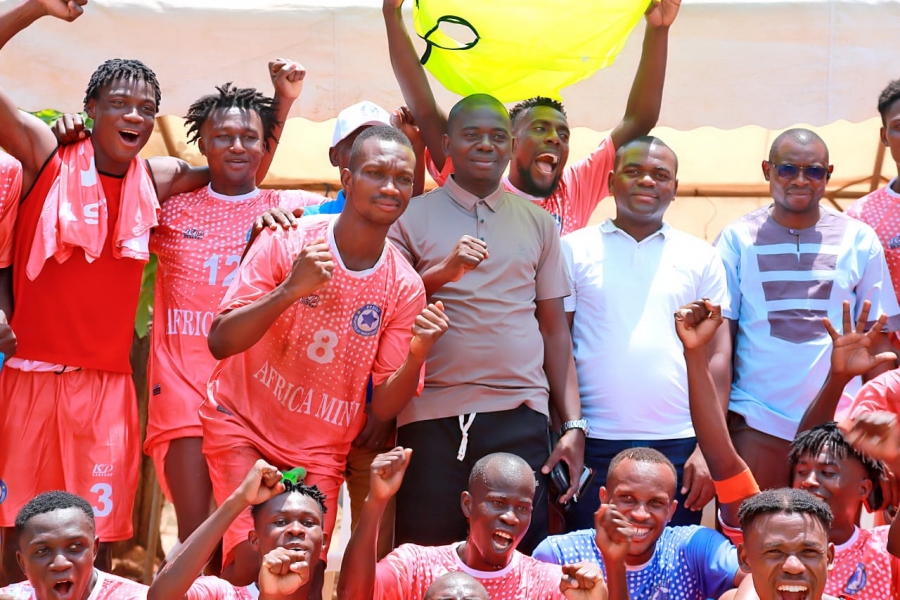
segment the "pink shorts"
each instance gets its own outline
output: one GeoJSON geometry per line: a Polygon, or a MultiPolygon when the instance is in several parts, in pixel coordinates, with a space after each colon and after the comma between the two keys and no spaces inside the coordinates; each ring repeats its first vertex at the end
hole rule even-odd
{"type": "Polygon", "coordinates": [[[0,518],[0,527],[12,527],[17,514],[30,499],[45,491],[62,489],[84,497],[93,506],[97,534],[102,541],[117,541],[132,537],[132,513],[140,467],[140,435],[137,402],[131,375],[92,370],[81,370],[58,374],[51,372],[25,372],[8,367],[0,371],[0,518]]]}
{"type": "MultiPolygon", "coordinates": [[[[205,452],[216,502],[220,505],[237,489],[257,460],[261,458],[280,469],[285,470],[304,465],[282,465],[276,458],[264,456],[255,448],[248,446],[236,446],[227,451],[205,452]]],[[[343,479],[330,476],[323,476],[309,471],[305,479],[306,485],[316,485],[326,496],[326,512],[324,520],[324,530],[330,538],[335,526],[339,491],[343,479]]],[[[233,550],[241,543],[248,540],[248,534],[255,528],[249,507],[234,521],[225,534],[223,540],[223,566],[234,561],[233,550]]]]}

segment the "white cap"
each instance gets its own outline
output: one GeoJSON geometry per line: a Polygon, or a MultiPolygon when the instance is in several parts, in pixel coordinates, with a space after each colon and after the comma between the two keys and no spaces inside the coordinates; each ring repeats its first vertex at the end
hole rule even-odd
{"type": "Polygon", "coordinates": [[[363,101],[341,110],[337,118],[333,135],[332,148],[360,127],[374,125],[391,125],[390,119],[391,115],[383,108],[369,101],[363,101]]]}

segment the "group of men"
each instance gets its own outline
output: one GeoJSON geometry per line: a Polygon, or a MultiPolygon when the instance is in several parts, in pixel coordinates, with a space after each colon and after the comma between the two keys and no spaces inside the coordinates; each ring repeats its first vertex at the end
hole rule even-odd
{"type": "MultiPolygon", "coordinates": [[[[193,104],[186,117],[189,136],[208,161],[201,169],[170,157],[140,158],[162,98],[153,70],[136,60],[110,59],[93,73],[83,103],[92,131],[70,116],[49,128],[0,91],[0,295],[0,512],[2,573],[0,598],[313,598],[321,594],[328,539],[334,531],[340,486],[348,481],[354,530],[345,554],[337,596],[347,598],[785,599],[900,598],[900,526],[859,529],[860,508],[882,509],[900,502],[897,377],[890,333],[898,329],[897,178],[844,214],[819,206],[832,170],[825,142],[809,129],[790,129],[776,138],[762,167],[774,202],[725,228],[713,247],[667,225],[663,216],[677,193],[678,157],[662,140],[648,135],[660,113],[669,33],[679,0],[651,1],[640,63],[623,119],[589,156],[569,166],[569,127],[562,103],[537,96],[508,109],[488,94],[468,95],[445,115],[437,105],[402,19],[402,0],[384,0],[383,12],[392,65],[407,106],[390,113],[367,101],[348,107],[338,117],[329,158],[339,168],[342,190],[335,200],[300,191],[259,190],[306,74],[301,64],[281,58],[268,64],[275,96],[226,83],[193,104]],[[179,543],[149,589],[110,574],[110,543],[129,538],[141,443],[177,513],[179,543]],[[129,354],[143,268],[152,252],[158,259],[154,304],[147,436],[141,441],[129,354]],[[716,496],[724,534],[700,526],[700,510],[716,496]],[[588,228],[596,204],[612,194],[617,216],[588,228]],[[869,379],[850,408],[837,406],[848,384],[859,375],[869,379]],[[426,168],[439,187],[421,195],[426,168]],[[840,410],[854,420],[830,424],[840,410]]],[[[88,0],[26,0],[0,14],[0,47],[41,17],[79,18],[88,0]]],[[[879,100],[883,140],[900,165],[900,83],[892,82],[879,100]]]]}

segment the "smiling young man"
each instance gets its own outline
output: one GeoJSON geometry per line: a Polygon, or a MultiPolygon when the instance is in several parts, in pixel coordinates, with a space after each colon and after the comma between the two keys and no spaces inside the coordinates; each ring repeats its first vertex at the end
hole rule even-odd
{"type": "MultiPolygon", "coordinates": [[[[97,565],[109,567],[109,542],[127,539],[132,536],[132,510],[137,484],[140,432],[129,359],[143,268],[148,258],[149,230],[157,224],[158,201],[207,183],[208,172],[167,156],[143,162],[137,155],[151,136],[161,97],[155,74],[140,61],[113,59],[100,66],[90,78],[84,100],[85,111],[95,121],[92,137],[59,149],[51,129],[33,115],[19,111],[7,91],[0,91],[0,145],[22,164],[22,189],[12,241],[12,277],[4,274],[0,301],[17,341],[16,356],[7,360],[0,375],[0,477],[8,494],[0,506],[3,545],[2,582],[21,578],[13,556],[15,545],[14,517],[27,501],[42,491],[64,488],[88,499],[95,511],[97,533],[101,541],[97,565]],[[44,457],[40,470],[21,469],[36,456],[44,457]]],[[[48,15],[70,21],[80,16],[85,0],[28,0],[6,9],[0,17],[0,47],[29,25],[48,15]]]]}
{"type": "MultiPolygon", "coordinates": [[[[210,185],[167,199],[160,214],[160,223],[151,236],[150,249],[158,258],[149,372],[150,402],[144,451],[153,458],[160,485],[176,509],[180,541],[184,541],[209,514],[212,497],[212,487],[202,449],[202,426],[197,410],[206,395],[206,385],[216,363],[205,340],[217,308],[237,270],[249,228],[257,216],[276,205],[289,209],[323,202],[323,196],[301,191],[260,190],[256,187],[257,173],[281,126],[276,118],[277,102],[253,88],[238,88],[228,83],[192,104],[185,119],[190,141],[196,141],[210,168],[210,185]]],[[[279,60],[269,66],[281,102],[291,103],[301,92],[305,70],[297,63],[279,60]]]]}
{"type": "MultiPolygon", "coordinates": [[[[587,158],[567,167],[570,131],[564,108],[559,101],[542,97],[527,99],[510,110],[513,140],[512,162],[509,177],[502,180],[507,191],[524,197],[551,213],[561,236],[586,226],[595,208],[609,193],[607,178],[613,167],[615,151],[629,139],[648,134],[656,124],[660,112],[667,60],[668,32],[679,11],[680,0],[654,0],[648,3],[647,20],[641,59],[631,90],[623,119],[587,158]]],[[[402,15],[403,0],[385,0],[383,8],[392,66],[406,102],[419,127],[433,162],[428,167],[436,181],[443,185],[456,167],[454,160],[442,145],[442,137],[447,131],[448,119],[437,106],[423,67],[410,40],[402,15]]]]}
{"type": "MultiPolygon", "coordinates": [[[[392,127],[374,126],[359,135],[351,152],[350,167],[341,173],[347,201],[337,218],[324,215],[301,220],[297,229],[264,230],[248,252],[222,302],[208,337],[210,351],[219,361],[209,381],[207,398],[199,409],[203,428],[203,445],[217,502],[223,502],[260,457],[283,469],[300,463],[308,470],[307,483],[318,485],[329,500],[324,531],[332,532],[349,445],[363,426],[366,388],[371,376],[373,387],[372,408],[377,418],[391,420],[419,389],[425,356],[449,325],[439,303],[426,306],[422,281],[397,249],[385,239],[389,228],[407,208],[412,190],[415,159],[408,138],[392,127]]],[[[257,574],[259,556],[246,540],[253,524],[248,513],[238,517],[224,536],[224,577],[237,584],[249,584],[257,574]]]]}
{"type": "Polygon", "coordinates": [[[595,528],[550,537],[537,547],[533,554],[535,559],[555,564],[569,564],[582,561],[597,562],[611,581],[615,574],[625,573],[630,597],[652,600],[702,600],[718,596],[737,585],[743,577],[734,546],[722,535],[711,529],[699,526],[667,526],[678,504],[675,498],[677,483],[675,468],[663,454],[652,448],[638,447],[622,451],[611,460],[606,485],[599,490],[602,506],[595,517],[595,528]]]}
{"type": "Polygon", "coordinates": [[[315,598],[312,588],[312,569],[327,546],[328,536],[324,531],[325,498],[317,487],[284,479],[278,469],[260,460],[251,468],[240,485],[198,529],[187,539],[173,559],[158,573],[147,595],[147,600],[255,600],[311,600],[315,598]],[[231,523],[250,508],[254,527],[248,534],[248,543],[263,557],[254,588],[238,587],[218,577],[197,577],[231,523]]]}
{"type": "Polygon", "coordinates": [[[15,600],[126,600],[146,598],[147,590],[146,586],[97,570],[93,565],[100,544],[95,532],[93,510],[87,501],[76,495],[59,491],[41,493],[25,505],[15,519],[19,546],[15,556],[28,581],[0,589],[0,598],[15,600]]]}
{"type": "MultiPolygon", "coordinates": [[[[798,435],[793,442],[787,460],[792,476],[792,487],[807,491],[827,503],[830,514],[826,541],[834,547],[834,565],[824,589],[834,595],[845,594],[865,600],[882,600],[899,597],[900,562],[896,557],[899,544],[888,541],[900,537],[900,523],[871,530],[860,530],[855,524],[864,502],[881,479],[884,467],[851,446],[834,423],[813,428],[798,435]]],[[[689,380],[691,411],[700,445],[707,457],[720,502],[720,519],[725,533],[739,546],[746,541],[747,531],[738,529],[738,523],[743,527],[741,502],[758,494],[758,487],[745,462],[735,451],[728,434],[706,363],[706,345],[722,321],[721,308],[708,302],[698,301],[679,309],[676,317],[679,336],[684,343],[689,380]]],[[[869,306],[866,302],[853,330],[848,302],[844,308],[844,335],[839,335],[828,322],[825,327],[833,339],[832,370],[846,370],[849,362],[853,361],[858,372],[868,370],[878,359],[869,355],[873,341],[884,322],[884,315],[864,334],[869,306]]]]}
{"type": "MultiPolygon", "coordinates": [[[[589,564],[569,565],[563,568],[536,561],[516,550],[530,524],[536,482],[530,466],[518,456],[504,453],[489,454],[476,462],[470,475],[468,489],[461,494],[461,508],[470,529],[464,541],[444,546],[401,545],[381,561],[376,561],[375,551],[378,532],[378,524],[387,502],[399,489],[411,460],[412,451],[399,447],[377,457],[372,464],[370,490],[358,524],[345,551],[338,591],[339,598],[386,600],[422,600],[438,577],[447,572],[464,571],[481,583],[491,597],[512,600],[576,600],[624,600],[628,597],[623,585],[609,593],[599,569],[589,564]]],[[[434,513],[433,518],[443,518],[442,513],[434,513]]]]}
{"type": "MultiPolygon", "coordinates": [[[[726,266],[729,302],[723,308],[734,350],[734,374],[729,405],[729,426],[734,445],[763,489],[788,485],[790,475],[785,458],[804,411],[827,377],[831,342],[821,323],[823,316],[840,323],[843,301],[849,301],[854,318],[860,314],[864,301],[870,301],[874,314],[886,314],[888,330],[900,329],[900,313],[881,245],[874,231],[867,225],[820,205],[831,173],[827,146],[817,134],[805,129],[789,129],[776,138],[762,167],[774,202],[725,227],[715,244],[726,266]]],[[[890,350],[888,336],[882,335],[875,340],[878,349],[890,350]]],[[[884,363],[867,375],[874,376],[888,367],[884,363]]]]}
{"type": "MultiPolygon", "coordinates": [[[[608,177],[617,208],[615,217],[563,237],[561,244],[572,294],[565,299],[566,316],[571,327],[582,412],[589,425],[585,449],[585,464],[595,470],[595,480],[566,517],[569,530],[591,528],[611,460],[625,449],[639,446],[654,447],[675,463],[678,507],[672,519],[672,525],[698,525],[703,507],[713,498],[714,492],[705,462],[696,444],[691,422],[683,351],[672,322],[673,311],[700,296],[724,301],[726,290],[725,271],[717,251],[706,242],[671,227],[663,218],[677,191],[677,156],[662,140],[647,135],[628,141],[617,150],[615,167],[608,177]]],[[[719,388],[726,391],[730,382],[731,363],[727,332],[721,332],[710,360],[719,388]]]]}
{"type": "Polygon", "coordinates": [[[465,488],[474,462],[493,452],[510,452],[523,457],[537,474],[539,483],[533,523],[521,547],[528,552],[549,533],[549,472],[561,460],[566,463],[571,484],[561,500],[566,502],[575,493],[583,464],[585,425],[581,415],[571,343],[562,301],[569,293],[556,228],[548,212],[503,189],[500,180],[510,156],[509,118],[502,104],[490,95],[478,94],[461,99],[450,112],[444,146],[457,168],[445,185],[418,198],[392,228],[389,236],[422,277],[429,299],[442,301],[453,326],[428,355],[425,389],[398,417],[398,444],[414,449],[417,456],[398,495],[396,541],[432,545],[453,543],[466,535],[466,522],[456,510],[456,499],[465,488]],[[551,404],[564,430],[551,452],[548,421],[551,404]]]}

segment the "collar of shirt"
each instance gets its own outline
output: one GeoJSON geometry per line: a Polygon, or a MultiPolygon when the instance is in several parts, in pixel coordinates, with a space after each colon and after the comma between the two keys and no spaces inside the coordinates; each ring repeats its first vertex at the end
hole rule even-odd
{"type": "Polygon", "coordinates": [[[539,202],[547,199],[546,198],[534,196],[526,193],[515,186],[511,182],[507,176],[502,177],[502,186],[509,192],[532,201],[535,202],[539,202]]]}
{"type": "Polygon", "coordinates": [[[501,184],[486,197],[480,198],[469,192],[461,188],[455,181],[453,175],[447,179],[443,187],[448,193],[452,200],[469,212],[473,211],[477,203],[483,201],[492,211],[496,212],[499,203],[506,192],[501,184]]]}
{"type": "MultiPolygon", "coordinates": [[[[624,235],[633,240],[634,238],[629,234],[615,225],[613,219],[609,218],[600,225],[600,231],[603,233],[610,233],[619,232],[624,235]]],[[[671,232],[671,228],[669,224],[663,221],[661,228],[641,241],[635,243],[642,243],[653,238],[658,235],[660,235],[664,238],[668,238],[671,232]]]]}

